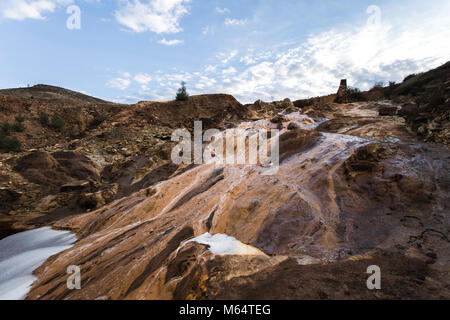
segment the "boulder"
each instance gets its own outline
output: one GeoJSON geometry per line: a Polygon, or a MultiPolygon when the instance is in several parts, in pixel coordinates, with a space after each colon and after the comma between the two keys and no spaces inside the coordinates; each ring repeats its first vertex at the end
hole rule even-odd
{"type": "Polygon", "coordinates": [[[79,180],[81,181],[76,181],[63,185],[60,189],[61,192],[65,192],[78,191],[84,190],[90,187],[90,182],[85,180],[79,180]]]}
{"type": "MultiPolygon", "coordinates": [[[[61,186],[71,183],[75,180],[87,180],[100,181],[100,175],[95,165],[89,158],[82,154],[77,152],[56,152],[51,154],[45,151],[37,151],[28,154],[18,159],[14,170],[22,175],[26,179],[31,182],[39,185],[46,190],[55,191],[60,190],[61,186]]],[[[75,186],[67,186],[69,189],[75,186]]],[[[74,188],[80,188],[79,185],[74,188]]]]}
{"type": "Polygon", "coordinates": [[[413,103],[410,103],[403,105],[398,114],[402,116],[413,116],[418,114],[419,112],[419,107],[417,104],[413,103]]]}
{"type": "Polygon", "coordinates": [[[294,122],[290,122],[287,128],[289,130],[296,130],[301,129],[301,127],[297,122],[293,121],[294,122]]]}
{"type": "Polygon", "coordinates": [[[398,108],[396,107],[382,107],[381,109],[380,107],[379,114],[381,116],[395,116],[397,114],[398,110],[398,108]]]}
{"type": "Polygon", "coordinates": [[[281,115],[277,115],[275,116],[272,118],[271,118],[270,122],[275,124],[279,124],[283,122],[284,121],[284,117],[281,115]]]}
{"type": "Polygon", "coordinates": [[[8,213],[13,208],[15,203],[22,197],[22,194],[10,189],[4,188],[0,188],[0,211],[3,213],[8,213]]]}

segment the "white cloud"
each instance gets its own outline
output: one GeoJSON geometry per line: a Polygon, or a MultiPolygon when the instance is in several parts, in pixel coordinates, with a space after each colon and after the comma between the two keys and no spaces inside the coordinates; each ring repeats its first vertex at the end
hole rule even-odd
{"type": "Polygon", "coordinates": [[[226,18],[224,23],[226,24],[224,25],[232,25],[236,26],[240,25],[244,25],[248,22],[247,19],[241,19],[243,20],[228,18],[226,18]]]}
{"type": "Polygon", "coordinates": [[[151,76],[145,73],[140,73],[136,75],[135,74],[134,80],[139,83],[145,85],[146,85],[152,80],[151,76]]]}
{"type": "Polygon", "coordinates": [[[120,0],[121,6],[115,13],[115,17],[118,22],[129,30],[137,33],[149,31],[159,34],[168,33],[177,33],[183,30],[182,29],[179,24],[180,18],[189,12],[185,4],[191,1],[189,0],[149,0],[145,1],[137,0],[120,0]]]}
{"type": "Polygon", "coordinates": [[[257,62],[257,59],[251,55],[246,55],[248,56],[241,57],[240,60],[241,63],[245,63],[247,65],[253,64],[257,62]]]}
{"type": "Polygon", "coordinates": [[[170,40],[166,40],[165,38],[161,39],[163,40],[157,41],[161,44],[168,46],[172,46],[180,44],[184,42],[183,40],[174,39],[170,40]]]}
{"type": "Polygon", "coordinates": [[[112,79],[108,82],[105,84],[109,87],[116,88],[122,90],[123,90],[127,89],[130,85],[131,84],[131,80],[130,79],[120,78],[116,78],[112,79]]]}
{"type": "Polygon", "coordinates": [[[237,56],[238,52],[237,50],[233,50],[229,52],[222,52],[218,54],[217,53],[217,58],[220,59],[223,64],[227,64],[230,61],[235,57],[237,56]]]}
{"type": "Polygon", "coordinates": [[[209,26],[205,26],[202,30],[202,34],[205,35],[206,35],[211,32],[212,28],[209,26]]]}
{"type": "Polygon", "coordinates": [[[222,8],[216,7],[216,12],[220,13],[218,14],[224,14],[232,12],[227,8],[222,8]]]}
{"type": "MultiPolygon", "coordinates": [[[[5,19],[20,20],[31,19],[42,20],[46,19],[45,14],[54,13],[56,9],[67,6],[71,4],[75,3],[75,0],[1,0],[0,7],[0,17],[5,19]]],[[[98,2],[102,0],[79,0],[77,1],[90,2],[98,2]]]]}
{"type": "Polygon", "coordinates": [[[272,57],[273,53],[270,51],[265,51],[257,53],[252,52],[240,58],[240,62],[245,64],[248,65],[254,64],[258,62],[259,61],[267,59],[272,57]]]}
{"type": "Polygon", "coordinates": [[[430,6],[425,10],[417,10],[416,6],[411,6],[410,11],[403,8],[394,14],[390,8],[383,8],[382,25],[372,26],[350,24],[309,35],[303,42],[293,44],[289,42],[285,45],[260,51],[245,48],[244,42],[240,42],[239,50],[229,50],[216,54],[217,63],[211,62],[200,69],[188,73],[177,70],[175,74],[155,74],[151,95],[159,100],[172,99],[181,80],[188,81],[188,92],[192,94],[215,93],[230,93],[243,103],[251,102],[258,99],[269,100],[274,99],[278,100],[288,97],[294,100],[327,94],[336,92],[340,79],[347,78],[350,85],[368,89],[377,81],[400,81],[408,74],[428,70],[446,62],[450,57],[450,21],[447,16],[450,11],[450,3],[441,2],[440,6],[430,6]]]}
{"type": "Polygon", "coordinates": [[[173,82],[177,85],[183,81],[189,81],[193,77],[190,73],[186,72],[181,73],[164,75],[163,74],[162,78],[168,80],[169,82],[173,82]]]}
{"type": "Polygon", "coordinates": [[[198,80],[194,87],[199,90],[204,90],[208,88],[210,88],[215,85],[217,81],[213,78],[211,78],[204,76],[200,76],[198,79],[198,80]]]}
{"type": "Polygon", "coordinates": [[[216,71],[217,67],[216,66],[208,65],[207,65],[204,70],[206,74],[207,73],[211,73],[215,71],[216,71]]]}
{"type": "Polygon", "coordinates": [[[224,75],[229,75],[237,72],[237,71],[234,67],[230,66],[229,68],[223,70],[222,73],[224,75]]]}
{"type": "Polygon", "coordinates": [[[3,0],[0,6],[0,12],[2,17],[8,19],[18,20],[31,19],[44,19],[43,14],[48,13],[53,13],[58,6],[71,4],[74,0],[3,0]]]}
{"type": "Polygon", "coordinates": [[[106,86],[122,90],[128,89],[134,81],[140,85],[141,89],[145,91],[149,89],[148,84],[152,81],[152,77],[148,74],[143,72],[137,73],[134,77],[128,72],[119,72],[120,76],[112,79],[106,83],[106,86]]]}
{"type": "MultiPolygon", "coordinates": [[[[310,35],[305,42],[276,53],[272,52],[249,53],[239,58],[239,62],[247,66],[242,72],[233,74],[232,79],[226,77],[214,90],[232,94],[242,102],[250,102],[260,98],[269,100],[273,98],[280,99],[287,97],[297,99],[333,93],[337,90],[340,79],[347,78],[350,85],[368,89],[377,81],[401,81],[407,74],[428,70],[448,61],[450,57],[450,23],[446,13],[450,11],[450,3],[438,7],[430,7],[428,11],[423,11],[412,16],[404,12],[400,15],[384,19],[382,24],[375,26],[363,26],[341,29],[333,28],[326,32],[310,35]]],[[[227,59],[220,55],[216,57],[224,63],[227,59]]]]}

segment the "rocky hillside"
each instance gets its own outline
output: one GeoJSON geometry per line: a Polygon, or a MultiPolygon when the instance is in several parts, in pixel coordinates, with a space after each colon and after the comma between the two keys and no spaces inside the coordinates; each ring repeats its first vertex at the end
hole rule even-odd
{"type": "Polygon", "coordinates": [[[13,96],[19,98],[51,102],[75,105],[79,105],[86,106],[84,105],[107,104],[111,104],[110,102],[106,101],[77,92],[70,90],[54,86],[39,84],[32,87],[22,88],[6,89],[0,90],[1,95],[13,96]]]}
{"type": "Polygon", "coordinates": [[[400,115],[406,118],[408,126],[421,137],[424,141],[442,143],[450,146],[450,61],[444,65],[432,71],[420,74],[410,76],[399,86],[392,92],[392,99],[403,103],[403,107],[399,112],[400,115]]]}
{"type": "Polygon", "coordinates": [[[229,95],[217,95],[195,96],[185,103],[177,102],[142,102],[135,105],[120,105],[104,102],[97,104],[98,100],[82,95],[74,95],[79,99],[86,97],[85,103],[72,104],[72,92],[61,89],[57,91],[64,99],[51,102],[48,98],[47,86],[38,86],[39,95],[36,88],[1,91],[15,95],[0,95],[2,112],[0,116],[0,123],[15,124],[17,117],[22,117],[23,131],[10,130],[9,136],[17,138],[21,145],[21,152],[0,153],[0,195],[1,199],[0,228],[3,237],[16,231],[35,227],[68,215],[89,211],[100,207],[113,200],[127,195],[165,179],[183,169],[169,162],[173,144],[169,141],[174,128],[192,129],[195,120],[203,120],[204,127],[224,127],[231,121],[247,118],[249,111],[229,95]],[[64,122],[61,128],[51,127],[52,117],[59,117],[64,122]],[[42,123],[41,118],[42,113],[49,115],[49,123],[42,123]],[[27,94],[36,94],[33,98],[26,98],[27,94]]]}
{"type": "Polygon", "coordinates": [[[336,103],[336,95],[297,101],[258,102],[243,106],[229,94],[195,96],[184,102],[141,102],[134,105],[117,105],[62,89],[45,86],[0,91],[0,121],[25,124],[24,131],[11,129],[8,137],[16,137],[21,143],[21,151],[0,154],[0,238],[22,230],[50,225],[56,228],[72,230],[79,237],[75,246],[50,259],[35,272],[39,276],[27,298],[34,299],[259,299],[450,298],[448,275],[449,237],[450,152],[448,148],[449,70],[447,64],[440,68],[407,78],[403,83],[362,93],[342,103],[336,103]],[[217,128],[224,132],[236,128],[249,131],[256,128],[280,129],[280,171],[267,177],[265,164],[251,165],[176,165],[169,159],[174,143],[169,140],[174,129],[185,128],[192,131],[195,120],[202,120],[204,129],[217,128]],[[64,285],[68,265],[79,265],[83,273],[83,290],[68,291],[64,285]],[[383,291],[368,291],[366,268],[378,264],[383,271],[383,291]],[[53,115],[62,118],[64,126],[51,125],[53,115]],[[42,121],[42,112],[49,115],[49,122],[42,121]]]}

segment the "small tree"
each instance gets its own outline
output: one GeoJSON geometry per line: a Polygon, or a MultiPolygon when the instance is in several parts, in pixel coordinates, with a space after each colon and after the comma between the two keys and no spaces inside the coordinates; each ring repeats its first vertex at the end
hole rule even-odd
{"type": "Polygon", "coordinates": [[[388,85],[389,86],[385,89],[384,94],[386,98],[390,98],[394,91],[399,85],[394,81],[389,81],[388,85]]]}
{"type": "Polygon", "coordinates": [[[16,122],[19,123],[23,123],[25,120],[25,118],[21,115],[19,115],[15,117],[16,122]]]}
{"type": "Polygon", "coordinates": [[[14,123],[12,127],[14,131],[19,132],[24,132],[26,128],[24,124],[20,122],[15,122],[17,123],[14,123]]]}
{"type": "Polygon", "coordinates": [[[24,132],[26,128],[24,124],[22,123],[26,120],[25,119],[22,115],[19,115],[15,117],[16,122],[12,125],[12,129],[17,132],[24,132]]]}
{"type": "Polygon", "coordinates": [[[0,130],[0,132],[4,135],[6,136],[9,135],[12,128],[11,124],[7,122],[5,122],[1,125],[0,130]]]}
{"type": "Polygon", "coordinates": [[[21,149],[21,145],[17,138],[13,137],[9,137],[4,134],[5,133],[0,132],[0,150],[2,150],[7,152],[11,152],[11,151],[15,152],[19,152],[21,149]]]}
{"type": "Polygon", "coordinates": [[[183,80],[183,82],[181,82],[181,88],[179,88],[177,92],[176,99],[178,101],[187,101],[189,98],[189,94],[187,92],[185,85],[186,84],[183,80]]]}
{"type": "Polygon", "coordinates": [[[49,115],[44,112],[42,112],[39,117],[39,119],[40,123],[44,126],[48,126],[49,124],[49,115]]]}
{"type": "Polygon", "coordinates": [[[375,89],[379,89],[384,87],[384,82],[380,81],[378,82],[376,82],[373,87],[372,90],[375,89]]]}
{"type": "Polygon", "coordinates": [[[389,81],[389,88],[393,88],[397,86],[397,85],[396,81],[389,81]]]}
{"type": "Polygon", "coordinates": [[[64,126],[64,122],[62,118],[56,115],[54,115],[51,120],[50,127],[57,131],[61,131],[61,130],[64,126]]]}
{"type": "Polygon", "coordinates": [[[403,81],[404,82],[405,82],[417,76],[418,75],[414,73],[412,74],[411,74],[405,77],[403,81]]]}
{"type": "Polygon", "coordinates": [[[359,88],[353,87],[348,87],[347,90],[347,98],[351,101],[363,101],[364,99],[364,98],[363,94],[359,88]]]}

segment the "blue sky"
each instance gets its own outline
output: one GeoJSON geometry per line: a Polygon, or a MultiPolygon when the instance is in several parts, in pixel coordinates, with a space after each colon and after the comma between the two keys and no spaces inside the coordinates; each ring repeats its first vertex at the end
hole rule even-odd
{"type": "Polygon", "coordinates": [[[188,91],[192,94],[215,93],[230,93],[243,103],[252,102],[257,99],[272,100],[286,98],[297,99],[331,93],[336,90],[340,79],[346,77],[351,85],[367,89],[380,80],[400,81],[408,74],[430,69],[450,60],[450,2],[438,0],[423,1],[407,0],[390,1],[340,0],[297,1],[291,0],[13,0],[0,0],[0,89],[42,83],[60,86],[114,101],[132,103],[142,100],[172,100],[181,80],[187,81],[188,91]],[[68,29],[67,21],[78,21],[75,9],[79,8],[80,28],[68,29]]]}

